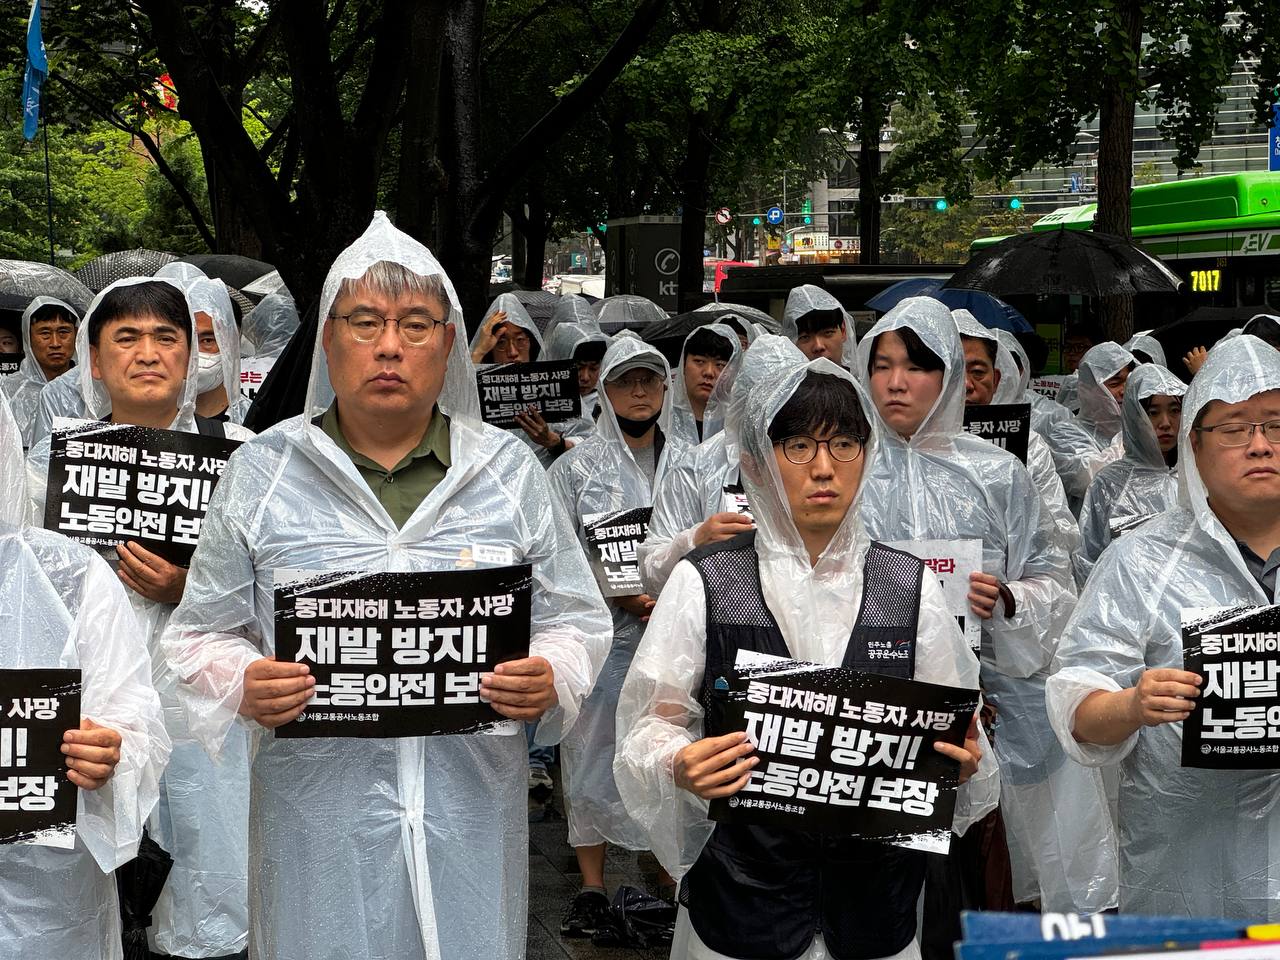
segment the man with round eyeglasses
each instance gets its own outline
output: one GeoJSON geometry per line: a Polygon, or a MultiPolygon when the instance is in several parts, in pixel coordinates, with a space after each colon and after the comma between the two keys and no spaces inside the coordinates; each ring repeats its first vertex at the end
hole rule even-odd
{"type": "Polygon", "coordinates": [[[1109,545],[1095,567],[1058,647],[1059,670],[1048,682],[1049,716],[1062,747],[1078,762],[1091,765],[1119,764],[1120,908],[1121,912],[1276,920],[1280,915],[1280,810],[1275,803],[1280,777],[1276,770],[1195,769],[1181,766],[1182,727],[1207,678],[1183,669],[1182,613],[1188,609],[1261,606],[1277,602],[1276,570],[1280,567],[1280,353],[1255,337],[1244,335],[1220,343],[1210,353],[1185,394],[1179,439],[1179,492],[1175,506],[1109,545]]]}

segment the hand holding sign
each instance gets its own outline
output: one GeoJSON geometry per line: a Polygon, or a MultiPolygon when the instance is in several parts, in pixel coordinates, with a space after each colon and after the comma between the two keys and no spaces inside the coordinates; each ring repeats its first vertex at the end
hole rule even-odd
{"type": "Polygon", "coordinates": [[[982,753],[978,738],[977,715],[976,712],[971,719],[965,738],[963,747],[940,741],[934,743],[934,748],[937,752],[954,760],[960,764],[957,783],[961,785],[967,782],[977,772],[982,753]]]}
{"type": "Polygon", "coordinates": [[[309,675],[309,668],[306,664],[278,661],[273,657],[266,657],[253,662],[245,669],[242,700],[238,712],[271,730],[297,718],[303,711],[314,691],[315,679],[309,675]]]}
{"type": "Polygon", "coordinates": [[[1000,597],[1000,582],[995,576],[978,572],[970,573],[970,590],[968,596],[972,612],[982,619],[991,619],[994,614],[995,606],[1000,597]]]}
{"type": "Polygon", "coordinates": [[[511,719],[526,721],[536,721],[547,711],[558,704],[558,695],[554,686],[554,670],[546,659],[541,657],[530,657],[498,664],[493,673],[482,675],[480,690],[482,699],[487,700],[496,712],[511,719]]]}
{"type": "Polygon", "coordinates": [[[759,757],[748,757],[756,749],[744,732],[734,732],[721,736],[703,738],[681,749],[676,755],[673,762],[674,779],[678,787],[707,800],[731,796],[741,790],[747,783],[752,769],[757,765],[759,757]]]}
{"type": "Polygon", "coordinates": [[[612,598],[614,603],[626,612],[640,619],[644,622],[648,621],[656,603],[655,599],[646,594],[638,594],[640,595],[616,597],[612,598]]]}
{"type": "Polygon", "coordinates": [[[526,410],[515,414],[514,418],[516,422],[532,440],[540,446],[548,449],[557,446],[561,439],[549,426],[543,417],[535,407],[530,407],[526,410]]]}
{"type": "Polygon", "coordinates": [[[706,520],[695,529],[694,542],[697,547],[730,539],[751,529],[753,524],[750,516],[738,513],[722,512],[714,515],[706,520]]]}
{"type": "Polygon", "coordinates": [[[132,590],[147,599],[159,603],[176,604],[181,601],[188,570],[173,564],[134,541],[130,541],[115,548],[120,559],[118,574],[121,581],[132,590]]]}
{"type": "Polygon", "coordinates": [[[1201,677],[1188,671],[1169,668],[1145,670],[1131,693],[1134,726],[1156,726],[1163,723],[1183,721],[1188,717],[1200,692],[1201,677]]]}
{"type": "Polygon", "coordinates": [[[66,756],[67,778],[80,789],[96,790],[107,784],[120,760],[121,736],[116,730],[100,726],[90,719],[84,717],[79,730],[69,730],[63,735],[64,743],[60,750],[66,756]]]}

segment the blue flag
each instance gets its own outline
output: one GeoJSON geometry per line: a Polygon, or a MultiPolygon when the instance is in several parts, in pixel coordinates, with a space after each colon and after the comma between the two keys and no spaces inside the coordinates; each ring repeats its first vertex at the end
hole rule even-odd
{"type": "Polygon", "coordinates": [[[32,4],[27,33],[27,59],[23,95],[23,133],[26,140],[33,140],[37,134],[39,123],[39,109],[41,86],[48,74],[48,64],[42,36],[41,23],[40,0],[32,0],[32,4]]]}

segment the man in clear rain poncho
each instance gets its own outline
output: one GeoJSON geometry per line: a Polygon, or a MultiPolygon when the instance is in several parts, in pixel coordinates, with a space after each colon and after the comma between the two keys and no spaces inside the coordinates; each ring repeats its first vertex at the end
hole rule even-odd
{"type": "Polygon", "coordinates": [[[220,280],[196,278],[185,285],[185,292],[197,325],[198,358],[196,414],[207,419],[242,424],[250,403],[240,395],[241,335],[235,321],[231,300],[225,284],[220,280]]]}
{"type": "Polygon", "coordinates": [[[47,383],[73,368],[76,359],[75,344],[78,315],[72,307],[64,302],[50,297],[35,297],[23,312],[21,322],[24,357],[17,373],[0,379],[0,387],[6,395],[14,418],[18,425],[23,448],[31,447],[40,393],[47,383]]]}
{"type": "MultiPolygon", "coordinates": [[[[828,665],[866,663],[862,611],[867,604],[900,607],[913,613],[912,624],[900,624],[914,642],[914,667],[894,666],[901,676],[959,687],[976,688],[979,666],[945,607],[936,579],[922,576],[909,585],[884,575],[883,559],[903,555],[871,543],[861,519],[862,477],[876,466],[880,441],[866,414],[869,404],[848,372],[825,359],[794,366],[750,392],[742,425],[741,474],[755,517],[756,531],[699,549],[677,565],[658,602],[623,688],[617,719],[619,742],[614,775],[627,808],[647,832],[651,849],[673,876],[684,879],[672,958],[723,958],[918,957],[916,918],[925,854],[853,839],[824,838],[800,831],[713,824],[707,817],[708,799],[733,795],[745,785],[754,762],[744,733],[705,737],[704,710],[714,678],[732,669],[736,650],[749,650],[828,665]]],[[[945,748],[973,778],[960,790],[954,827],[960,833],[994,806],[999,787],[995,772],[975,723],[965,748],[945,748]]]]}
{"type": "Polygon", "coordinates": [[[1058,648],[1059,669],[1049,683],[1049,713],[1062,746],[1081,764],[1120,764],[1120,910],[1127,913],[1229,917],[1254,922],[1280,921],[1280,775],[1274,770],[1212,770],[1181,767],[1182,727],[1205,678],[1184,671],[1181,611],[1191,608],[1273,604],[1277,601],[1276,572],[1280,558],[1280,352],[1250,336],[1240,336],[1215,346],[1185,395],[1179,435],[1179,489],[1177,506],[1114,542],[1097,563],[1058,648]]]}
{"type": "Polygon", "coordinates": [[[526,938],[527,872],[526,742],[515,722],[507,734],[388,739],[275,739],[268,731],[298,716],[312,692],[304,665],[274,661],[273,572],[278,568],[378,571],[443,571],[475,566],[477,553],[533,564],[531,656],[505,664],[484,680],[480,692],[506,718],[541,721],[539,741],[553,744],[571,728],[608,649],[612,625],[572,530],[554,512],[544,470],[517,437],[483,424],[456,294],[432,253],[377,214],[365,234],[338,256],[324,284],[305,415],[281,423],[235,451],[213,499],[183,598],[163,642],[197,736],[216,755],[233,729],[252,731],[250,854],[251,949],[256,960],[331,957],[407,960],[522,957],[526,938]],[[318,397],[337,396],[327,411],[318,397]]]}
{"type": "Polygon", "coordinates": [[[158,782],[170,749],[157,696],[152,686],[150,660],[128,600],[106,563],[90,549],[53,532],[22,525],[24,466],[18,432],[4,399],[0,396],[0,480],[6,492],[0,505],[0,669],[72,668],[82,670],[81,720],[64,735],[68,779],[79,788],[74,845],[69,849],[34,843],[0,845],[0,956],[37,960],[122,960],[121,923],[114,870],[135,857],[146,820],[157,802],[158,782]]]}
{"type": "Polygon", "coordinates": [[[546,360],[574,360],[577,364],[578,382],[583,419],[594,424],[599,406],[598,394],[600,366],[611,339],[597,328],[570,321],[559,324],[546,338],[546,360]]]}
{"type": "MultiPolygon", "coordinates": [[[[152,837],[174,857],[173,866],[154,913],[153,948],[161,954],[186,957],[218,957],[244,951],[248,929],[247,896],[247,738],[241,730],[229,740],[221,763],[214,764],[193,737],[176,696],[176,679],[165,665],[159,641],[182,594],[188,573],[133,540],[116,549],[119,571],[152,657],[153,679],[165,711],[165,725],[174,747],[160,789],[160,800],[149,826],[152,837]]],[[[243,427],[204,420],[194,413],[198,386],[198,353],[194,334],[196,319],[177,281],[130,278],[108,286],[92,302],[78,333],[82,399],[89,418],[245,440],[253,435],[243,427]]],[[[27,465],[31,523],[43,520],[51,438],[44,438],[31,451],[27,465]]]]}
{"type": "MultiPolygon", "coordinates": [[[[1022,404],[1026,394],[1014,356],[992,330],[982,325],[968,310],[958,309],[951,311],[961,337],[965,361],[965,405],[1022,404]]],[[[1071,512],[1047,442],[1034,428],[1029,436],[1026,466],[1046,507],[1054,519],[1063,547],[1073,555],[1080,542],[1079,528],[1071,512]]]]}
{"type": "MultiPolygon", "coordinates": [[[[493,301],[477,329],[470,344],[471,358],[474,365],[520,363],[549,359],[543,355],[544,345],[541,333],[523,305],[514,294],[503,293],[493,301]]],[[[579,440],[591,434],[593,427],[586,410],[579,417],[557,422],[547,422],[536,410],[530,409],[516,416],[518,427],[508,428],[533,450],[545,468],[579,440]]]]}
{"type": "MultiPolygon", "coordinates": [[[[610,347],[601,366],[601,412],[596,432],[555,463],[547,474],[558,511],[576,528],[584,551],[590,551],[582,525],[589,516],[651,506],[654,492],[673,463],[687,456],[691,448],[670,433],[672,402],[667,361],[657,349],[633,337],[618,337],[610,347]]],[[[567,909],[561,932],[569,936],[590,936],[606,921],[608,902],[603,884],[606,843],[644,850],[646,840],[623,806],[612,777],[617,698],[654,601],[644,593],[612,599],[613,643],[590,697],[585,701],[577,724],[564,739],[561,748],[570,845],[574,847],[582,876],[582,888],[567,909]]]]}
{"type": "Polygon", "coordinates": [[[863,515],[869,534],[884,541],[981,539],[984,571],[970,575],[969,613],[982,619],[982,685],[985,698],[996,710],[992,747],[1001,769],[1001,804],[1011,856],[1015,898],[1021,902],[1039,900],[1046,910],[1092,912],[1114,906],[1116,881],[1114,837],[1100,775],[1069,762],[1050,729],[1044,703],[1044,688],[1057,639],[1076,599],[1068,553],[1027,469],[1011,454],[963,431],[964,353],[950,310],[931,298],[906,298],[882,318],[859,343],[858,374],[865,378],[884,428],[881,457],[866,479],[863,515]],[[1070,809],[1070,818],[1054,812],[1070,809]]]}
{"type": "Polygon", "coordinates": [[[1016,365],[1019,379],[1017,396],[1031,404],[1032,428],[1043,437],[1047,434],[1048,428],[1052,422],[1069,419],[1072,415],[1068,409],[1056,401],[1030,388],[1032,369],[1029,355],[1023,345],[1013,333],[998,329],[995,333],[1000,343],[1008,350],[1016,365]]]}
{"type": "Polygon", "coordinates": [[[782,321],[781,334],[794,342],[807,359],[827,358],[840,365],[848,367],[854,358],[855,336],[848,315],[835,297],[824,289],[812,284],[804,284],[789,290],[782,321]]]}
{"type": "Polygon", "coordinates": [[[750,528],[750,515],[739,508],[738,496],[744,497],[739,473],[740,429],[749,394],[759,383],[772,382],[786,370],[805,363],[804,355],[785,337],[762,334],[722,374],[708,406],[708,422],[723,422],[723,427],[673,465],[655,488],[654,507],[646,539],[639,551],[642,578],[650,595],[659,595],[677,562],[696,547],[728,539],[750,528]]]}
{"type": "Polygon", "coordinates": [[[1128,375],[1136,365],[1133,356],[1117,343],[1105,342],[1088,349],[1077,370],[1079,413],[1073,420],[1057,422],[1050,427],[1047,437],[1073,513],[1078,511],[1092,479],[1102,467],[1118,458],[1123,453],[1118,441],[1121,424],[1120,404],[1128,375]]]}
{"type": "Polygon", "coordinates": [[[1102,552],[1112,540],[1111,524],[1119,524],[1126,529],[1173,506],[1177,498],[1178,434],[1186,385],[1163,366],[1142,363],[1129,375],[1122,407],[1123,457],[1103,468],[1091,482],[1080,513],[1080,527],[1084,541],[1073,557],[1077,583],[1082,588],[1102,552]]]}
{"type": "Polygon", "coordinates": [[[697,328],[688,334],[682,347],[679,366],[673,378],[671,436],[682,440],[691,446],[696,446],[711,435],[704,425],[707,406],[715,386],[723,371],[742,351],[737,331],[723,324],[711,324],[697,328]]]}

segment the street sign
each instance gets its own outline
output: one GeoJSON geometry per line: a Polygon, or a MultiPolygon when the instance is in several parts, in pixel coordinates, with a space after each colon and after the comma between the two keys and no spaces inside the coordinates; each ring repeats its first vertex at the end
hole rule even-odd
{"type": "Polygon", "coordinates": [[[784,218],[784,212],[780,207],[774,206],[768,209],[766,216],[768,223],[772,225],[777,225],[782,223],[784,218]]]}
{"type": "Polygon", "coordinates": [[[726,207],[720,207],[715,214],[715,219],[718,225],[726,225],[730,223],[732,219],[731,211],[726,207]]]}
{"type": "Polygon", "coordinates": [[[1272,107],[1272,126],[1267,130],[1269,144],[1268,159],[1269,164],[1268,169],[1272,172],[1280,171],[1280,102],[1272,107]]]}
{"type": "Polygon", "coordinates": [[[834,249],[839,250],[843,249],[843,241],[839,239],[833,240],[833,245],[834,249]]]}

